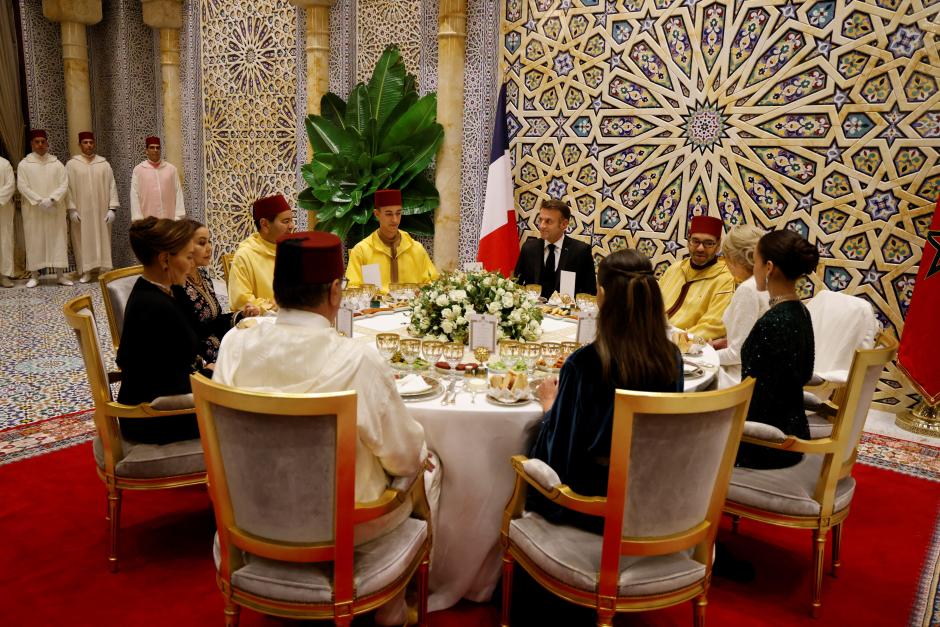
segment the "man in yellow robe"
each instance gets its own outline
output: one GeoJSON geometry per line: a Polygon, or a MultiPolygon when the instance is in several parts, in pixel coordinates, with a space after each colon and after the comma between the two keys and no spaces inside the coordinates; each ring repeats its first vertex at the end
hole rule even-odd
{"type": "Polygon", "coordinates": [[[720,219],[708,216],[694,216],[691,222],[688,244],[690,257],[669,267],[659,280],[668,319],[672,325],[707,340],[712,340],[726,336],[722,317],[734,293],[735,281],[724,262],[717,257],[723,224],[720,219]]]}
{"type": "Polygon", "coordinates": [[[399,229],[402,213],[402,198],[400,190],[378,190],[375,194],[375,205],[374,214],[379,223],[379,228],[353,248],[349,255],[346,277],[350,283],[364,284],[362,266],[378,264],[382,290],[387,292],[391,283],[424,283],[437,279],[439,274],[423,246],[407,233],[399,229]]]}
{"type": "Polygon", "coordinates": [[[294,230],[293,212],[283,195],[278,195],[262,198],[254,202],[252,212],[257,232],[239,244],[233,257],[229,274],[228,289],[229,301],[232,311],[241,311],[247,303],[256,306],[262,314],[277,307],[274,303],[273,282],[276,247],[276,243],[279,237],[294,230]]]}

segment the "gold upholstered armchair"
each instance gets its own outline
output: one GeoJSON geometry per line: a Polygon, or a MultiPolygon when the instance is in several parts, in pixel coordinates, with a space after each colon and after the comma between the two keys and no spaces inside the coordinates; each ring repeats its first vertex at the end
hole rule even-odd
{"type": "Polygon", "coordinates": [[[120,381],[120,373],[108,373],[103,360],[91,297],[86,295],[65,303],[64,312],[67,322],[77,335],[95,407],[94,419],[96,434],[92,445],[98,474],[107,486],[107,519],[109,523],[110,538],[108,559],[112,572],[118,569],[118,539],[120,527],[121,499],[123,490],[151,490],[189,486],[206,483],[206,475],[201,446],[198,439],[160,445],[136,443],[123,439],[118,419],[141,419],[194,413],[191,395],[158,398],[151,403],[131,406],[115,402],[109,384],[120,381]]]}
{"type": "Polygon", "coordinates": [[[561,482],[554,470],[542,461],[515,455],[511,462],[517,475],[515,490],[505,510],[501,533],[503,552],[503,627],[509,626],[513,568],[517,562],[542,586],[569,602],[596,609],[598,626],[611,626],[615,613],[645,611],[669,606],[693,599],[694,625],[703,626],[711,573],[714,540],[755,380],[749,378],[737,386],[725,390],[690,394],[616,391],[607,497],[586,497],[577,494],[561,482]],[[604,519],[603,536],[570,526],[552,524],[535,512],[523,512],[526,492],[531,487],[559,506],[604,519]]]}
{"type": "Polygon", "coordinates": [[[142,264],[130,267],[113,270],[101,274],[98,279],[107,316],[114,350],[117,351],[123,326],[125,306],[135,283],[144,270],[142,264]]]}
{"type": "Polygon", "coordinates": [[[881,333],[874,348],[856,350],[849,371],[846,387],[833,421],[832,433],[828,437],[806,440],[787,435],[771,425],[747,422],[744,441],[772,448],[804,453],[804,459],[792,467],[769,470],[735,468],[729,488],[725,511],[733,516],[733,529],[737,531],[739,518],[746,518],[783,527],[812,530],[814,571],[811,594],[811,615],[818,618],[820,612],[825,549],[828,532],[832,528],[832,575],[836,577],[840,562],[841,527],[848,515],[856,484],[852,476],[858,446],[877,383],[885,365],[896,356],[898,342],[892,336],[881,333]]]}
{"type": "Polygon", "coordinates": [[[209,490],[214,506],[218,533],[214,545],[217,580],[225,601],[226,626],[238,625],[240,605],[275,616],[299,619],[332,619],[336,625],[349,625],[355,615],[378,608],[401,593],[417,572],[419,625],[426,625],[431,529],[422,473],[394,484],[375,502],[356,504],[354,491],[357,436],[357,397],[355,391],[318,394],[266,394],[233,389],[194,374],[191,379],[209,477],[209,490]],[[418,518],[410,517],[369,541],[354,545],[354,527],[387,515],[412,502],[418,518]]]}

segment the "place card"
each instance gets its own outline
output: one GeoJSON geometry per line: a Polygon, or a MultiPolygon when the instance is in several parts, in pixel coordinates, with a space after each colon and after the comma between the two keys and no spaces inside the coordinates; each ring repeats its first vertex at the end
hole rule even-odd
{"type": "Polygon", "coordinates": [[[368,264],[361,267],[362,277],[364,285],[372,285],[381,289],[382,287],[381,274],[380,269],[378,264],[368,264]]]}
{"type": "Polygon", "coordinates": [[[597,311],[584,311],[578,313],[578,320],[576,336],[576,341],[581,344],[588,344],[595,340],[597,328],[597,311]]]}
{"type": "Polygon", "coordinates": [[[562,270],[560,273],[560,285],[559,290],[560,294],[569,296],[574,300],[576,285],[576,273],[570,271],[562,270]]]}
{"type": "Polygon", "coordinates": [[[463,268],[464,272],[479,272],[484,270],[482,262],[467,262],[463,264],[463,268]]]}
{"type": "Polygon", "coordinates": [[[497,315],[487,314],[471,314],[467,316],[470,331],[469,340],[469,348],[472,353],[476,348],[481,347],[487,348],[494,355],[496,351],[496,340],[498,320],[497,315]]]}
{"type": "Polygon", "coordinates": [[[352,338],[353,336],[353,310],[347,307],[343,306],[338,310],[337,314],[335,327],[338,333],[347,337],[352,338]]]}

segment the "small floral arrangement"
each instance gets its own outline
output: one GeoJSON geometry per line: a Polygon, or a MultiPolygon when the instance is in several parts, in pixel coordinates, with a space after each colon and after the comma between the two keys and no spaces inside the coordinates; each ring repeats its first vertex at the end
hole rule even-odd
{"type": "Polygon", "coordinates": [[[410,335],[421,338],[466,343],[469,338],[469,327],[468,316],[475,313],[496,315],[498,319],[497,340],[505,338],[516,340],[535,341],[541,336],[542,312],[537,302],[538,295],[528,291],[513,280],[504,278],[501,274],[482,271],[446,273],[436,281],[424,287],[411,305],[411,319],[408,329],[410,335]]]}

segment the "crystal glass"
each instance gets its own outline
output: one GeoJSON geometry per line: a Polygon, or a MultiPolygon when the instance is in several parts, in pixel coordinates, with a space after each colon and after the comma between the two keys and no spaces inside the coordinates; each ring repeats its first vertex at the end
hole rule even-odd
{"type": "Polygon", "coordinates": [[[542,348],[539,343],[531,342],[529,343],[522,344],[520,348],[521,356],[525,364],[527,372],[532,375],[535,366],[542,353],[542,348]]]}
{"type": "Polygon", "coordinates": [[[534,295],[537,299],[540,298],[542,289],[541,285],[535,284],[527,284],[525,287],[526,291],[534,295]]]}
{"type": "Polygon", "coordinates": [[[561,354],[565,359],[569,356],[581,346],[581,344],[577,342],[562,342],[560,346],[561,346],[561,354]]]}
{"type": "Polygon", "coordinates": [[[450,373],[452,378],[457,376],[456,366],[460,363],[464,353],[464,345],[454,342],[450,342],[443,345],[442,355],[442,359],[447,362],[450,367],[450,373]]]}
{"type": "Polygon", "coordinates": [[[580,311],[588,312],[596,310],[596,297],[593,295],[585,293],[578,293],[575,298],[576,304],[580,311]]]}
{"type": "Polygon", "coordinates": [[[506,365],[508,369],[512,369],[515,365],[521,355],[521,351],[522,345],[518,342],[512,341],[504,344],[501,348],[501,359],[506,365]]]}
{"type": "Polygon", "coordinates": [[[397,334],[391,333],[381,333],[376,335],[376,345],[380,353],[386,360],[390,360],[393,355],[399,350],[401,337],[397,334]]]}
{"type": "Polygon", "coordinates": [[[421,344],[420,340],[411,338],[405,338],[400,341],[399,350],[403,359],[409,368],[412,368],[421,351],[421,344]]]}
{"type": "Polygon", "coordinates": [[[433,365],[434,364],[441,360],[443,349],[443,343],[435,340],[426,340],[422,342],[422,348],[424,359],[433,365]]]}
{"type": "Polygon", "coordinates": [[[561,345],[556,342],[543,342],[541,345],[541,356],[545,363],[546,368],[549,369],[553,368],[561,350],[561,345]]]}

